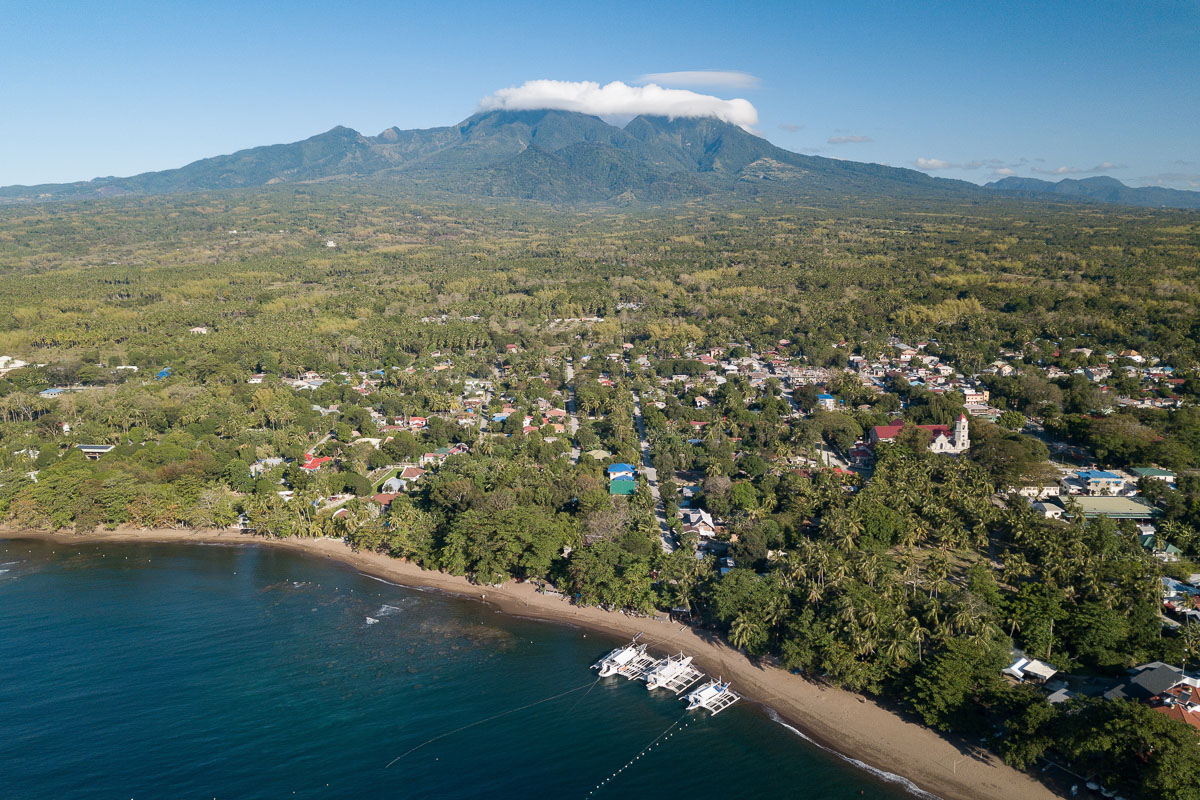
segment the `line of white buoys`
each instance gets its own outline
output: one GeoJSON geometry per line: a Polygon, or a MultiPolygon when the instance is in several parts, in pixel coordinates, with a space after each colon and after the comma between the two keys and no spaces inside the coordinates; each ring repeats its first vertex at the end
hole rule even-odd
{"type": "MultiPolygon", "coordinates": [[[[645,754],[653,748],[666,741],[674,735],[672,731],[686,715],[686,713],[674,722],[639,753],[632,759],[609,776],[604,779],[588,792],[588,797],[593,795],[631,766],[645,754]]],[[[690,722],[683,725],[680,729],[680,731],[687,727],[690,722]]]]}

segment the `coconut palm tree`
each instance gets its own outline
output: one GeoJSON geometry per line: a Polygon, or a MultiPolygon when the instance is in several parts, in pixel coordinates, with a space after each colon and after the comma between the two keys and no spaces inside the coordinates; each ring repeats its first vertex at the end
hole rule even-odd
{"type": "Polygon", "coordinates": [[[744,650],[746,646],[758,639],[761,634],[761,625],[747,618],[745,614],[739,614],[732,623],[729,636],[731,644],[739,650],[744,650]]]}

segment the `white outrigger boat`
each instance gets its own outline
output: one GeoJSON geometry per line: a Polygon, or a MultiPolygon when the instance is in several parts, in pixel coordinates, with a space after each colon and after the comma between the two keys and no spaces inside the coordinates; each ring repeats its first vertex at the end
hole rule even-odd
{"type": "Polygon", "coordinates": [[[715,715],[737,701],[741,697],[731,690],[729,682],[724,682],[720,679],[713,679],[689,693],[686,698],[688,702],[687,710],[703,708],[715,715]]]}
{"type": "Polygon", "coordinates": [[[659,661],[646,672],[647,690],[662,688],[671,691],[677,695],[691,686],[702,677],[703,673],[692,665],[692,657],[686,656],[681,652],[676,656],[670,656],[659,661]]]}
{"type": "Polygon", "coordinates": [[[594,665],[593,669],[598,669],[600,678],[618,674],[628,678],[641,677],[649,666],[654,663],[653,657],[646,655],[647,646],[643,644],[639,645],[635,639],[627,645],[616,648],[594,665]]]}

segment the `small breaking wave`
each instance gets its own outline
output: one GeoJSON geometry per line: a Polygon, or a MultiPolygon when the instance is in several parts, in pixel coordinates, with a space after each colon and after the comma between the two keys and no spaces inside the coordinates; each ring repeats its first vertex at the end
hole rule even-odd
{"type": "Polygon", "coordinates": [[[374,614],[375,617],[386,617],[399,613],[403,610],[398,606],[387,604],[383,604],[374,614]]]}
{"type": "Polygon", "coordinates": [[[365,573],[358,573],[361,575],[368,578],[391,586],[403,588],[401,584],[394,583],[379,577],[365,573]]]}
{"type": "Polygon", "coordinates": [[[772,720],[814,746],[843,760],[887,783],[899,785],[911,794],[924,800],[942,800],[939,797],[921,788],[905,777],[872,766],[858,759],[851,757],[821,744],[786,722],[773,708],[766,707],[767,714],[772,720]]]}

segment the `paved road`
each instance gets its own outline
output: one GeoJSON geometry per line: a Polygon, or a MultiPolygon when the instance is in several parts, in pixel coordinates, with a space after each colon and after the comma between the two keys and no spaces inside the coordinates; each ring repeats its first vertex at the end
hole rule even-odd
{"type": "MultiPolygon", "coordinates": [[[[568,363],[565,368],[567,383],[567,391],[568,430],[573,440],[577,433],[579,426],[575,400],[574,368],[572,364],[568,363]]],[[[570,453],[572,463],[578,464],[581,453],[578,447],[572,446],[570,453]]]]}
{"type": "Polygon", "coordinates": [[[635,423],[639,438],[643,472],[647,480],[650,491],[655,501],[655,515],[660,527],[660,539],[663,550],[669,553],[674,551],[676,547],[673,531],[668,527],[665,512],[665,507],[660,491],[657,473],[652,461],[649,443],[646,435],[640,395],[635,391],[633,395],[634,401],[635,423]]]}
{"type": "Polygon", "coordinates": [[[823,442],[818,443],[820,460],[827,466],[845,469],[849,469],[849,463],[842,459],[823,442]]]}

